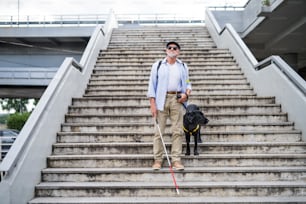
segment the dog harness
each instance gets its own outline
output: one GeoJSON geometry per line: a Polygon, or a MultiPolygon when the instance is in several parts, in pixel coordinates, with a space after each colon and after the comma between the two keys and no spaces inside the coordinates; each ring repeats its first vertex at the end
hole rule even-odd
{"type": "Polygon", "coordinates": [[[195,132],[200,128],[200,125],[198,124],[195,129],[191,130],[193,131],[188,131],[183,125],[183,130],[187,133],[189,133],[191,135],[195,132]]]}

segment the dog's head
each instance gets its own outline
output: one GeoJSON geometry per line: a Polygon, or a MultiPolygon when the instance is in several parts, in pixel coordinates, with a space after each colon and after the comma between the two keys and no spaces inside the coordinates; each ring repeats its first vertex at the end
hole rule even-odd
{"type": "Polygon", "coordinates": [[[185,123],[193,124],[197,124],[206,125],[209,121],[204,115],[201,111],[197,105],[193,104],[189,104],[186,108],[186,114],[185,112],[184,119],[185,123]]]}

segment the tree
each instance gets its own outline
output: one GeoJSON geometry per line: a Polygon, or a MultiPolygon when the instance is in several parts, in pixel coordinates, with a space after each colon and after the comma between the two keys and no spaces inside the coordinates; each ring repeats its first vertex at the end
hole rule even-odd
{"type": "Polygon", "coordinates": [[[15,129],[20,131],[21,130],[28,119],[31,113],[27,112],[23,113],[18,113],[12,114],[8,117],[7,122],[7,127],[10,129],[15,129]]]}
{"type": "Polygon", "coordinates": [[[27,99],[11,99],[5,98],[7,99],[1,99],[0,103],[2,107],[3,110],[12,111],[10,110],[15,110],[15,112],[22,113],[28,112],[27,109],[26,105],[28,104],[29,100],[27,99]]]}

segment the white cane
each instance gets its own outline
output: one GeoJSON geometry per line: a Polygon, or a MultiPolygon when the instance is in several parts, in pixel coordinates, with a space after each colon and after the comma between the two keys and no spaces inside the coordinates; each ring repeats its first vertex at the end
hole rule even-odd
{"type": "Polygon", "coordinates": [[[174,186],[175,184],[176,191],[179,196],[180,192],[179,194],[179,188],[178,186],[175,178],[173,169],[168,155],[165,143],[164,142],[162,134],[158,123],[157,119],[156,117],[155,123],[159,132],[160,136],[163,146],[166,156],[169,166],[170,172],[173,180],[174,186]]]}

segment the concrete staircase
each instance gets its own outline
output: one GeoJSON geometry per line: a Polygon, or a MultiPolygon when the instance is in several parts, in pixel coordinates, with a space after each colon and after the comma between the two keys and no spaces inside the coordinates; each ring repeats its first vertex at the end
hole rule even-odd
{"type": "MultiPolygon", "coordinates": [[[[34,199],[29,204],[61,203],[65,204],[72,203],[153,203],[157,204],[166,203],[306,203],[306,145],[301,140],[301,132],[294,129],[294,124],[287,119],[287,114],[282,112],[280,104],[275,103],[274,97],[257,97],[228,50],[217,49],[205,27],[143,27],[139,28],[121,28],[114,30],[108,49],[102,51],[97,61],[96,66],[83,98],[74,98],[61,129],[57,136],[57,142],[53,147],[53,154],[47,158],[47,168],[42,170],[42,181],[36,186],[34,199]],[[210,120],[208,126],[202,128],[202,138],[204,142],[199,146],[200,156],[183,156],[185,171],[175,172],[180,192],[177,196],[166,161],[160,171],[150,170],[153,161],[152,148],[152,138],[154,126],[149,109],[149,101],[146,97],[147,84],[152,63],[165,57],[164,49],[165,42],[176,39],[182,46],[180,58],[189,65],[193,91],[189,102],[198,104],[210,120]]],[[[169,128],[164,136],[170,151],[170,137],[169,128]]]]}

